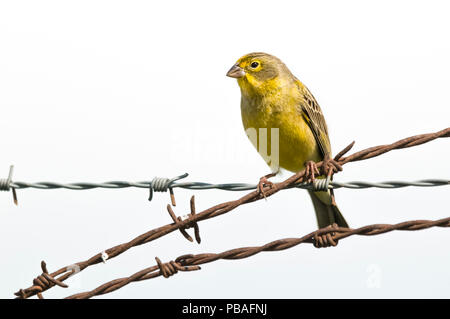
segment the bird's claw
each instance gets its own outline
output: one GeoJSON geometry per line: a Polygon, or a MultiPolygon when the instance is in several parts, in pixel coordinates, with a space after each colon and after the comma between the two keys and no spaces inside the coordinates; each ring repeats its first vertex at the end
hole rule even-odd
{"type": "MultiPolygon", "coordinates": [[[[334,237],[336,233],[334,232],[330,232],[322,235],[314,235],[314,246],[317,248],[324,248],[332,246],[337,246],[338,242],[339,241],[332,238],[334,237]]],[[[338,226],[335,222],[333,224],[326,227],[327,228],[331,228],[335,229],[339,227],[338,226]]]]}
{"type": "Polygon", "coordinates": [[[312,161],[308,161],[305,165],[305,177],[307,182],[309,183],[313,183],[316,175],[320,175],[320,173],[319,171],[316,163],[312,161]]]}
{"type": "Polygon", "coordinates": [[[276,175],[275,173],[270,173],[272,174],[268,174],[260,178],[257,188],[258,193],[262,194],[265,199],[266,199],[265,190],[264,192],[264,187],[268,186],[271,188],[273,187],[273,183],[267,179],[276,175]]]}
{"type": "Polygon", "coordinates": [[[323,160],[322,170],[326,176],[330,176],[339,171],[343,171],[343,167],[335,160],[331,158],[327,158],[323,160]]]}

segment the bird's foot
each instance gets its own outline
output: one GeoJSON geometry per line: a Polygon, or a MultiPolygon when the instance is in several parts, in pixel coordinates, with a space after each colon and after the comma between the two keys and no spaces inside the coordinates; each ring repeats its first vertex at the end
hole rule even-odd
{"type": "Polygon", "coordinates": [[[271,188],[273,187],[273,183],[270,181],[268,179],[275,176],[277,174],[275,173],[270,173],[260,178],[257,188],[258,193],[262,194],[266,200],[266,194],[265,196],[264,188],[265,186],[269,186],[271,188]]]}
{"type": "MultiPolygon", "coordinates": [[[[331,158],[327,157],[323,161],[322,167],[321,168],[324,175],[328,176],[332,176],[333,174],[343,170],[343,167],[335,160],[331,158]]],[[[305,178],[308,183],[313,183],[315,179],[316,175],[320,175],[320,173],[316,163],[312,161],[309,161],[305,163],[305,178]]]]}
{"type": "Polygon", "coordinates": [[[313,183],[316,175],[320,175],[318,168],[316,163],[312,161],[308,161],[305,165],[305,178],[308,183],[313,183]]]}
{"type": "MultiPolygon", "coordinates": [[[[334,237],[336,233],[334,232],[330,232],[322,235],[314,235],[314,246],[317,248],[324,248],[332,246],[337,246],[338,242],[338,241],[333,238],[334,237]]],[[[326,227],[326,228],[330,228],[334,229],[338,228],[338,224],[334,223],[333,224],[326,227]]]]}
{"type": "Polygon", "coordinates": [[[328,157],[323,160],[322,171],[327,176],[332,176],[333,174],[343,170],[343,167],[335,160],[331,158],[328,157]]]}

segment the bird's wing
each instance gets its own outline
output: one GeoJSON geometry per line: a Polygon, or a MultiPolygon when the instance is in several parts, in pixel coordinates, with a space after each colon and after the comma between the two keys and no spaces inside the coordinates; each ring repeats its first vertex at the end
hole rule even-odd
{"type": "Polygon", "coordinates": [[[313,134],[321,152],[324,157],[328,156],[331,157],[331,146],[328,134],[327,126],[322,112],[319,105],[314,97],[308,89],[304,86],[301,82],[299,86],[302,92],[302,96],[303,100],[300,106],[302,115],[305,120],[308,124],[313,134]]]}

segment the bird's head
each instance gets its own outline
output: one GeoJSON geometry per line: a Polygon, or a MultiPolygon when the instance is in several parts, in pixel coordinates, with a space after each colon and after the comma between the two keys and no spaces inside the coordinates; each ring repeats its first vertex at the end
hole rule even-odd
{"type": "Polygon", "coordinates": [[[293,82],[295,78],[282,61],[276,57],[262,52],[257,52],[248,54],[240,58],[231,68],[226,75],[233,78],[236,78],[241,89],[242,94],[251,97],[258,95],[265,95],[289,84],[293,82]]]}

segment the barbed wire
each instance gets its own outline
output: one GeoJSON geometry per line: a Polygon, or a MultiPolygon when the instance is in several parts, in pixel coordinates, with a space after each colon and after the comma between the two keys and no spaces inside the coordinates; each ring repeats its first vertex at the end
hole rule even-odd
{"type": "MultiPolygon", "coordinates": [[[[79,273],[88,267],[104,261],[105,254],[110,259],[122,254],[130,248],[144,244],[157,239],[174,231],[178,230],[183,233],[189,228],[195,228],[198,233],[198,222],[228,213],[241,205],[267,198],[281,190],[291,187],[295,184],[304,182],[305,176],[305,170],[295,174],[281,182],[264,186],[263,192],[255,190],[236,200],[226,202],[219,204],[197,213],[195,211],[194,197],[191,198],[191,214],[185,216],[185,218],[177,217],[173,223],[153,229],[139,236],[128,242],[113,247],[95,255],[87,260],[64,267],[50,274],[47,272],[45,277],[49,277],[54,280],[45,282],[34,280],[32,286],[28,288],[20,290],[14,294],[19,298],[27,298],[39,294],[48,289],[56,285],[56,282],[61,283],[69,277],[79,273]],[[73,272],[74,266],[78,272],[73,272]]],[[[437,132],[413,136],[403,139],[391,144],[372,147],[355,153],[346,157],[343,156],[353,147],[354,141],[335,156],[334,160],[339,164],[343,165],[350,162],[372,158],[393,150],[416,146],[436,139],[450,136],[450,128],[448,128],[437,132]]],[[[315,239],[318,246],[329,244],[333,245],[334,241],[330,234],[325,234],[323,238],[319,236],[315,239]]],[[[318,162],[317,167],[322,170],[323,162],[318,162]]],[[[168,208],[169,214],[171,209],[169,204],[168,208]]]]}
{"type": "MultiPolygon", "coordinates": [[[[181,188],[193,190],[199,190],[216,189],[230,191],[240,191],[253,190],[257,188],[257,184],[241,183],[222,183],[190,182],[176,183],[176,181],[187,177],[188,173],[172,178],[156,177],[150,181],[141,181],[137,182],[125,181],[112,181],[100,183],[86,182],[67,183],[49,182],[37,182],[33,183],[17,181],[12,181],[13,166],[11,164],[8,178],[0,179],[0,191],[6,191],[13,190],[15,202],[17,201],[16,189],[24,189],[29,188],[50,190],[51,189],[86,190],[99,188],[110,189],[118,189],[134,187],[137,188],[145,188],[150,190],[149,200],[153,199],[153,192],[163,192],[170,191],[173,205],[175,206],[175,201],[173,191],[174,188],[181,188]]],[[[332,189],[346,188],[355,189],[380,188],[389,189],[401,188],[410,186],[421,187],[426,187],[450,185],[450,180],[446,179],[425,179],[416,181],[390,181],[378,182],[356,181],[346,182],[330,181],[323,185],[318,186],[313,183],[304,182],[291,185],[285,188],[298,188],[314,190],[325,187],[332,189]]],[[[377,154],[381,151],[382,153],[385,145],[382,145],[364,150],[364,154],[360,154],[360,158],[354,160],[360,160],[373,157],[371,154],[377,154]]],[[[417,141],[424,137],[429,134],[418,136],[417,141]]],[[[317,180],[317,183],[324,182],[323,180],[317,180]]],[[[402,148],[410,146],[405,145],[402,148]]]]}
{"type": "Polygon", "coordinates": [[[262,246],[237,248],[218,253],[189,254],[180,256],[173,261],[166,263],[162,263],[157,256],[155,257],[157,264],[136,273],[128,277],[121,278],[110,281],[90,291],[79,293],[65,298],[68,299],[87,299],[96,296],[110,293],[132,282],[147,280],[161,276],[168,278],[180,271],[187,271],[200,270],[200,265],[216,261],[221,259],[226,260],[234,260],[247,258],[265,251],[278,251],[292,248],[300,244],[307,243],[317,244],[317,237],[325,238],[328,233],[332,242],[337,243],[339,239],[343,239],[353,235],[370,236],[382,234],[396,230],[409,231],[420,230],[432,227],[450,227],[450,217],[434,221],[428,220],[417,220],[404,222],[396,224],[375,224],[362,227],[356,229],[337,227],[322,228],[299,238],[286,238],[270,242],[262,246]]]}
{"type": "MultiPolygon", "coordinates": [[[[86,190],[98,188],[113,189],[119,189],[132,187],[150,189],[150,187],[155,190],[153,186],[159,178],[156,178],[151,181],[129,182],[131,181],[112,181],[101,183],[80,182],[76,183],[67,183],[67,184],[52,182],[43,182],[31,183],[16,181],[10,183],[10,187],[17,189],[35,188],[36,189],[58,189],[81,190],[86,190]]],[[[388,189],[401,188],[409,186],[424,187],[450,185],[450,179],[427,179],[415,181],[390,181],[378,182],[356,181],[344,182],[330,181],[329,186],[330,189],[348,188],[355,189],[378,188],[384,188],[388,189]]],[[[217,184],[202,182],[185,182],[181,183],[174,183],[170,184],[165,188],[180,188],[192,190],[205,190],[216,189],[228,191],[243,191],[256,189],[257,184],[241,183],[225,183],[217,184]]],[[[290,188],[315,189],[311,183],[302,183],[297,185],[291,185],[290,188]]]]}
{"type": "MultiPolygon", "coordinates": [[[[83,190],[87,190],[99,188],[108,189],[119,189],[132,187],[149,189],[150,192],[148,200],[152,200],[154,192],[165,192],[169,189],[172,205],[176,206],[176,202],[173,190],[175,188],[180,188],[194,190],[206,190],[215,189],[229,191],[240,191],[255,190],[258,185],[246,183],[227,183],[215,184],[203,182],[191,182],[175,183],[175,181],[188,177],[188,173],[170,179],[168,178],[155,177],[152,181],[129,182],[131,181],[112,181],[100,183],[85,182],[69,183],[45,182],[39,182],[33,183],[17,181],[13,182],[11,179],[13,166],[11,165],[9,176],[7,179],[0,179],[0,191],[7,191],[12,190],[14,202],[17,206],[17,198],[16,189],[25,189],[30,188],[47,190],[56,189],[83,190]]],[[[317,179],[312,183],[304,182],[289,186],[285,188],[297,188],[313,190],[322,190],[346,188],[351,189],[365,189],[372,188],[395,189],[413,186],[418,187],[432,187],[450,185],[450,180],[446,179],[427,179],[415,181],[389,181],[379,182],[357,181],[343,182],[333,181],[326,179],[317,179]]]]}

